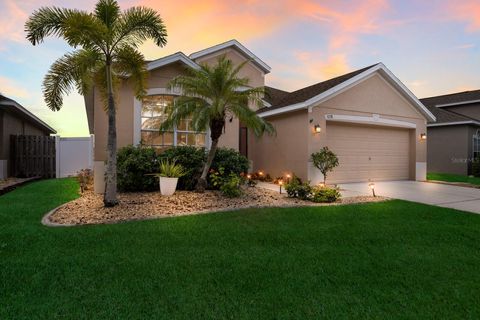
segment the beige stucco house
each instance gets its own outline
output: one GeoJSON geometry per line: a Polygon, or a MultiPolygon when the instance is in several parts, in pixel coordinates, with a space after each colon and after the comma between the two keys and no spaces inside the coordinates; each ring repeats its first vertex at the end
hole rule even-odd
{"type": "MultiPolygon", "coordinates": [[[[265,106],[257,111],[258,115],[270,121],[276,129],[276,135],[256,138],[234,118],[229,119],[219,145],[237,149],[251,160],[252,170],[262,170],[269,173],[274,177],[293,172],[303,179],[316,183],[322,180],[321,175],[311,166],[309,155],[327,145],[339,156],[340,165],[329,177],[329,183],[407,179],[426,180],[426,140],[421,138],[426,132],[426,121],[436,121],[434,117],[419,100],[381,63],[292,92],[266,87],[265,106]]],[[[184,145],[209,146],[208,132],[194,132],[189,128],[189,118],[171,132],[159,132],[158,127],[164,116],[162,108],[173,103],[181,90],[167,86],[170,80],[184,72],[185,68],[198,68],[201,63],[213,64],[219,56],[224,54],[236,64],[249,60],[241,72],[241,76],[249,78],[251,87],[265,87],[265,76],[271,71],[269,66],[235,39],[186,56],[180,52],[148,63],[149,76],[148,95],[143,101],[135,100],[129,81],[123,83],[120,90],[117,117],[118,147],[140,143],[154,146],[160,149],[184,145]]],[[[104,162],[106,157],[107,118],[98,94],[95,90],[85,100],[90,132],[95,135],[94,165],[95,173],[95,190],[103,191],[104,162]]]]}

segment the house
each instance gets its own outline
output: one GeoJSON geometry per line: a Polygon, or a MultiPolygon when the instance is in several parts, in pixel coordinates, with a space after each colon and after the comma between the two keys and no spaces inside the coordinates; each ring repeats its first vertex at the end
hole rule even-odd
{"type": "Polygon", "coordinates": [[[26,109],[15,101],[0,94],[0,180],[11,176],[11,167],[9,163],[10,159],[10,140],[11,135],[23,135],[46,136],[57,133],[54,129],[26,109]]]}
{"type": "MultiPolygon", "coordinates": [[[[256,112],[273,124],[277,131],[276,135],[256,138],[234,118],[229,119],[219,145],[239,150],[251,160],[252,170],[264,170],[274,176],[281,176],[288,172],[315,183],[323,179],[309,161],[310,154],[327,145],[339,155],[340,165],[329,178],[331,183],[376,180],[409,179],[426,180],[426,141],[420,138],[426,131],[426,121],[434,121],[435,117],[420,102],[382,63],[292,92],[266,87],[265,105],[256,112]]],[[[143,101],[136,100],[133,94],[132,85],[128,80],[122,83],[119,92],[117,117],[118,147],[141,143],[162,149],[182,145],[209,146],[208,132],[195,132],[190,129],[189,118],[171,132],[159,132],[158,127],[164,115],[162,109],[174,103],[175,97],[181,93],[177,88],[171,88],[167,85],[171,79],[184,73],[186,68],[198,68],[201,63],[214,64],[220,55],[226,55],[235,65],[247,61],[239,76],[250,78],[251,87],[265,87],[265,77],[270,71],[270,67],[253,53],[236,40],[232,40],[188,55],[180,52],[149,62],[147,66],[149,73],[147,96],[143,101]]],[[[104,190],[104,171],[106,157],[107,117],[97,90],[93,90],[85,99],[86,110],[91,134],[95,134],[94,166],[96,191],[104,190]]]]}
{"type": "Polygon", "coordinates": [[[437,122],[428,122],[428,137],[429,141],[427,155],[429,172],[451,173],[455,174],[468,175],[472,173],[472,161],[480,156],[480,90],[475,90],[432,97],[421,99],[421,102],[436,116],[437,122]]]}

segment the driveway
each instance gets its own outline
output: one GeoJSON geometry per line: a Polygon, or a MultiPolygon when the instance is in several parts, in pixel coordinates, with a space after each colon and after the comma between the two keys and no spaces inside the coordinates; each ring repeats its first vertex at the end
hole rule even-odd
{"type": "MultiPolygon", "coordinates": [[[[424,182],[408,181],[388,181],[384,182],[375,182],[375,191],[377,195],[382,196],[422,203],[461,210],[480,214],[480,189],[424,182]]],[[[342,190],[343,197],[361,195],[371,195],[371,191],[368,186],[368,183],[348,183],[339,185],[342,190]]]]}

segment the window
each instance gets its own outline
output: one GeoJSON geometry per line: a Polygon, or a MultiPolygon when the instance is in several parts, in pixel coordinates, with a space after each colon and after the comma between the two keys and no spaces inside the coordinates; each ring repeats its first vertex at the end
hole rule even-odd
{"type": "Polygon", "coordinates": [[[473,135],[473,159],[475,159],[480,158],[480,128],[478,131],[477,129],[476,135],[473,135]]]}
{"type": "Polygon", "coordinates": [[[191,119],[182,119],[179,125],[172,130],[159,132],[160,125],[164,122],[167,117],[166,110],[176,102],[174,96],[166,95],[156,95],[146,97],[143,101],[142,108],[141,123],[141,140],[143,144],[163,149],[175,146],[187,146],[185,145],[204,147],[206,140],[206,133],[194,131],[191,124],[191,119]]]}

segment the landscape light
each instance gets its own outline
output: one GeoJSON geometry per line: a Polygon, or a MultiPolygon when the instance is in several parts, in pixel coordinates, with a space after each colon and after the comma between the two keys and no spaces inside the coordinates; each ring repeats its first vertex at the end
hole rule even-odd
{"type": "Polygon", "coordinates": [[[279,186],[280,191],[279,189],[280,194],[282,194],[282,187],[284,183],[283,180],[279,180],[278,182],[279,186]]]}
{"type": "Polygon", "coordinates": [[[375,185],[373,182],[368,184],[369,187],[372,191],[373,197],[376,197],[375,190],[375,185]]]}

